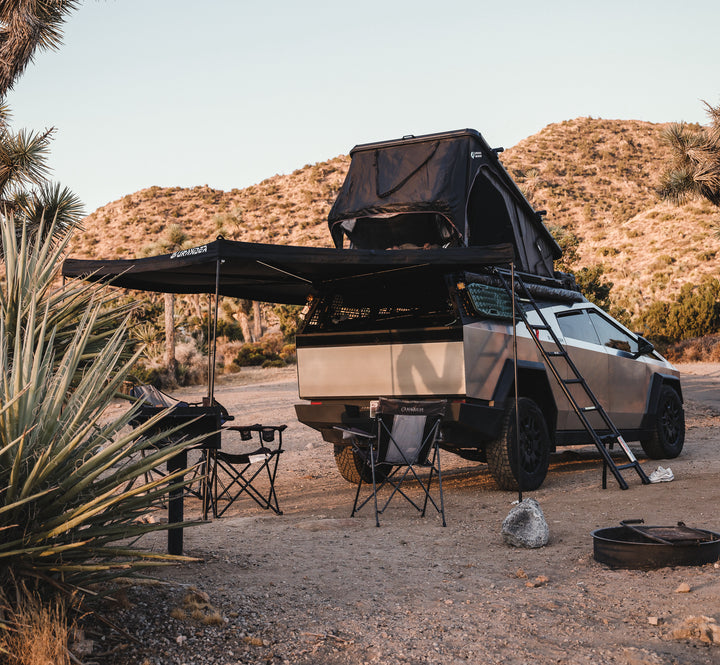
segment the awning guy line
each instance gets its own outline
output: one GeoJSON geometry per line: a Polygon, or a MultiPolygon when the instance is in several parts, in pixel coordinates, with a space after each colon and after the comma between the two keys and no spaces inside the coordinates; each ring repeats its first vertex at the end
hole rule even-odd
{"type": "Polygon", "coordinates": [[[279,272],[301,281],[308,283],[308,284],[312,284],[312,281],[299,276],[277,267],[258,260],[256,260],[256,263],[263,266],[279,272]]]}

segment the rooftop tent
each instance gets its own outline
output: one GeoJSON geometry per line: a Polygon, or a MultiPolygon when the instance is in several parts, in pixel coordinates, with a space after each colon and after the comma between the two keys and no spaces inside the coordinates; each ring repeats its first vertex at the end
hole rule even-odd
{"type": "Polygon", "coordinates": [[[206,293],[274,303],[304,304],[309,295],[320,292],[329,283],[336,289],[390,289],[394,292],[422,292],[421,280],[427,277],[436,282],[438,276],[491,264],[506,264],[514,259],[511,245],[500,245],[490,247],[397,251],[354,250],[247,243],[219,239],[198,247],[169,254],[140,259],[102,260],[65,259],[62,270],[62,276],[109,282],[121,288],[158,292],[181,293],[206,293]]]}
{"type": "Polygon", "coordinates": [[[539,215],[525,198],[498,159],[497,154],[476,130],[466,129],[456,131],[355,146],[351,152],[351,164],[344,183],[328,216],[330,230],[336,247],[342,248],[346,236],[352,248],[377,249],[417,247],[489,246],[509,242],[514,248],[518,267],[521,271],[548,277],[553,276],[553,260],[561,257],[561,250],[543,224],[539,215]]]}

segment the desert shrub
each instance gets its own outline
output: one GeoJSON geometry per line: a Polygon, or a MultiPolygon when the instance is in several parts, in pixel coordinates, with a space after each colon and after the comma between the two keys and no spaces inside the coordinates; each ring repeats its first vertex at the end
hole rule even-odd
{"type": "Polygon", "coordinates": [[[276,305],[272,310],[278,318],[281,332],[284,340],[288,342],[294,341],[294,337],[299,324],[302,307],[297,305],[276,305]]]}
{"type": "Polygon", "coordinates": [[[702,337],[685,340],[669,346],[666,351],[666,357],[672,362],[720,362],[720,334],[715,334],[702,337]]]}
{"type": "Polygon", "coordinates": [[[285,363],[290,364],[294,364],[297,360],[297,355],[296,348],[295,344],[285,344],[279,353],[280,357],[285,363]]]}
{"type": "Polygon", "coordinates": [[[720,327],[720,281],[716,278],[707,277],[700,285],[685,284],[674,301],[657,301],[643,310],[635,321],[635,327],[661,348],[665,349],[674,343],[716,333],[720,327]]]}
{"type": "Polygon", "coordinates": [[[556,263],[557,269],[566,272],[570,272],[573,266],[579,259],[578,249],[581,239],[571,229],[556,225],[550,225],[549,230],[562,250],[563,254],[561,258],[556,263]]]}
{"type": "Polygon", "coordinates": [[[175,353],[178,364],[177,377],[178,384],[182,386],[195,385],[206,382],[208,378],[208,364],[207,357],[199,351],[197,341],[191,337],[175,345],[176,346],[175,353]]]}
{"type": "Polygon", "coordinates": [[[602,264],[589,267],[584,267],[574,273],[576,281],[581,291],[586,298],[603,309],[609,309],[610,305],[610,293],[613,286],[612,282],[607,281],[603,278],[604,270],[602,264]]]}
{"type": "Polygon", "coordinates": [[[261,366],[263,368],[284,367],[286,364],[282,359],[278,358],[273,360],[269,359],[264,361],[261,366]]]}
{"type": "Polygon", "coordinates": [[[243,344],[237,353],[232,363],[238,367],[249,366],[282,366],[286,364],[284,359],[280,355],[285,346],[283,338],[281,334],[271,334],[265,336],[258,342],[243,344]],[[266,365],[267,362],[279,364],[266,365]]]}
{"type": "MultiPolygon", "coordinates": [[[[217,336],[226,338],[229,341],[243,341],[244,338],[241,326],[236,321],[223,318],[219,318],[217,326],[217,336]]],[[[203,324],[207,329],[207,317],[205,315],[203,324]]]]}

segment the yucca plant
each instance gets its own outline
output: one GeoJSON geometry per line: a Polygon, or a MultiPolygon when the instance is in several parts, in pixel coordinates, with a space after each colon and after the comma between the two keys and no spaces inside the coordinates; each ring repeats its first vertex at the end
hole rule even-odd
{"type": "Polygon", "coordinates": [[[662,175],[658,191],[662,197],[676,204],[681,204],[691,197],[703,197],[716,206],[720,206],[720,106],[715,107],[705,102],[706,110],[711,121],[708,127],[696,127],[681,123],[672,124],[664,131],[663,138],[672,150],[672,163],[662,175]]]}
{"type": "Polygon", "coordinates": [[[4,588],[12,581],[42,580],[56,587],[75,588],[162,562],[175,561],[179,558],[147,552],[130,543],[148,531],[168,528],[167,524],[143,524],[138,518],[161,503],[173,485],[178,487],[177,475],[144,483],[145,472],[166,462],[193,441],[157,448],[161,435],[143,436],[158,420],[150,421],[142,428],[128,428],[136,407],[110,423],[103,420],[103,411],[118,390],[140,351],[128,354],[128,307],[114,308],[104,288],[77,282],[62,287],[55,282],[67,237],[57,243],[52,223],[47,233],[29,235],[24,229],[18,236],[13,218],[0,215],[0,230],[4,249],[4,278],[0,291],[0,582],[4,588]]]}

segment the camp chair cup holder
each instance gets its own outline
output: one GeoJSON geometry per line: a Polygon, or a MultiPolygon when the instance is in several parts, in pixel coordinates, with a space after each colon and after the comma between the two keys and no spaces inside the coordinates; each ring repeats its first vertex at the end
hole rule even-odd
{"type": "Polygon", "coordinates": [[[447,408],[447,402],[443,400],[405,400],[382,397],[371,404],[372,430],[338,426],[334,428],[342,431],[344,440],[353,446],[356,455],[366,463],[371,473],[361,473],[351,513],[352,517],[372,499],[374,503],[376,526],[379,526],[379,515],[383,513],[395,496],[400,495],[424,516],[429,502],[442,517],[442,525],[446,527],[439,449],[439,436],[440,424],[447,408]],[[406,492],[411,482],[422,489],[422,504],[418,502],[406,492]],[[361,501],[360,497],[363,484],[372,486],[372,492],[361,501]],[[386,490],[390,493],[380,506],[377,496],[386,490]],[[437,479],[437,498],[433,497],[431,490],[435,476],[437,479]],[[426,473],[417,473],[422,468],[426,473]]]}

